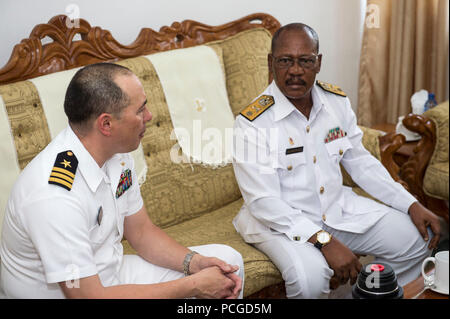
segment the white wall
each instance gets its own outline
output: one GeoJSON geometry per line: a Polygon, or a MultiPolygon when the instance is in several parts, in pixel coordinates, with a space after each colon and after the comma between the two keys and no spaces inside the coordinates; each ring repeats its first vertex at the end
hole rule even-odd
{"type": "Polygon", "coordinates": [[[79,9],[80,17],[86,20],[93,26],[99,26],[110,31],[114,38],[122,44],[130,44],[135,40],[141,28],[148,27],[157,31],[162,27],[176,21],[180,22],[186,19],[195,20],[210,25],[220,25],[253,13],[262,12],[271,14],[283,24],[294,22],[302,22],[308,24],[318,32],[320,39],[320,50],[323,55],[322,70],[319,79],[341,86],[351,99],[354,109],[357,104],[357,97],[359,62],[365,1],[361,0],[224,0],[158,0],[71,0],[0,0],[0,68],[6,64],[15,44],[28,37],[35,24],[45,23],[55,15],[74,13],[68,5],[75,4],[79,9]]]}

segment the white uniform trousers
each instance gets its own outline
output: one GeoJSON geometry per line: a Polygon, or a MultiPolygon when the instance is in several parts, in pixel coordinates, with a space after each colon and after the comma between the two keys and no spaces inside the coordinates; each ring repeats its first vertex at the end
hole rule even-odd
{"type": "MultiPolygon", "coordinates": [[[[322,223],[321,227],[331,234],[355,253],[374,256],[374,262],[381,262],[389,264],[397,275],[398,283],[402,286],[415,279],[421,274],[421,262],[432,253],[428,248],[428,243],[424,241],[417,229],[408,215],[390,208],[390,212],[383,217],[366,232],[362,234],[353,233],[336,230],[322,223]]],[[[273,234],[272,238],[263,242],[254,244],[256,248],[265,253],[279,269],[285,282],[287,298],[327,298],[330,292],[329,281],[335,272],[328,265],[322,253],[312,244],[308,242],[301,244],[288,238],[283,234],[273,234]]],[[[433,236],[429,230],[429,239],[433,236]]]]}
{"type": "MultiPolygon", "coordinates": [[[[122,264],[119,275],[121,284],[149,284],[165,282],[183,278],[184,273],[151,264],[140,257],[136,255],[124,255],[122,264]]],[[[241,299],[243,298],[244,284],[244,269],[243,260],[241,254],[229,246],[218,244],[211,244],[191,247],[188,248],[204,256],[212,257],[216,257],[224,261],[229,264],[239,266],[239,270],[235,273],[242,279],[243,285],[239,297],[241,299]]]]}

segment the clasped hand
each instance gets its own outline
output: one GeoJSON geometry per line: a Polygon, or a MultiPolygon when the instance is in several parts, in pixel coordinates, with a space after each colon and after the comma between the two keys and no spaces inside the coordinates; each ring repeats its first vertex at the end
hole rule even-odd
{"type": "Polygon", "coordinates": [[[239,269],[239,266],[234,265],[230,265],[219,259],[214,257],[207,257],[197,254],[192,258],[190,268],[191,273],[198,278],[198,285],[199,289],[197,297],[202,298],[219,298],[234,299],[238,297],[242,288],[242,279],[234,273],[239,269]]]}

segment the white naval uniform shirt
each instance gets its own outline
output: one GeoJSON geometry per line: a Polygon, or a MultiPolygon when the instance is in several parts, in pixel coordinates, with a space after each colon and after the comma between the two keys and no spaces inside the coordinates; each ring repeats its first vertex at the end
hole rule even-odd
{"type": "Polygon", "coordinates": [[[14,186],[7,204],[0,249],[1,263],[1,274],[0,285],[7,297],[18,298],[64,298],[63,293],[57,283],[98,274],[103,285],[107,286],[119,284],[118,274],[122,262],[123,250],[121,242],[125,217],[134,214],[142,208],[143,203],[133,166],[133,158],[127,154],[117,154],[109,159],[101,169],[71,129],[67,127],[39,154],[24,169],[14,186]],[[78,165],[71,191],[48,182],[57,154],[69,150],[77,157],[78,165]],[[122,172],[128,169],[132,171],[132,184],[120,197],[116,198],[116,192],[122,172]],[[102,211],[101,220],[99,216],[100,206],[102,211]]]}
{"type": "Polygon", "coordinates": [[[233,223],[236,229],[247,242],[253,243],[265,241],[271,233],[282,233],[292,240],[304,242],[321,229],[322,222],[335,229],[362,234],[388,212],[389,208],[370,199],[358,195],[352,191],[350,187],[343,186],[339,163],[341,163],[357,184],[375,198],[402,212],[407,213],[410,205],[417,200],[400,185],[393,180],[384,166],[365,149],[361,142],[363,133],[358,127],[349,99],[326,91],[316,85],[312,88],[313,107],[308,119],[284,96],[274,82],[261,94],[273,96],[275,103],[251,122],[240,114],[236,119],[234,128],[235,148],[233,163],[236,178],[245,202],[238,215],[234,218],[233,223]],[[347,136],[325,143],[328,131],[338,127],[346,132],[347,136]],[[297,151],[286,155],[286,149],[293,149],[297,151]]]}

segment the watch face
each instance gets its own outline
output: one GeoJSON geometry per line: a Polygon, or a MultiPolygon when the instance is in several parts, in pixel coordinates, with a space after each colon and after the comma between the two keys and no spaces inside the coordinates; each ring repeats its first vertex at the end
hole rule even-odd
{"type": "Polygon", "coordinates": [[[328,242],[330,239],[330,235],[326,232],[322,231],[317,234],[317,241],[323,244],[328,242]]]}

